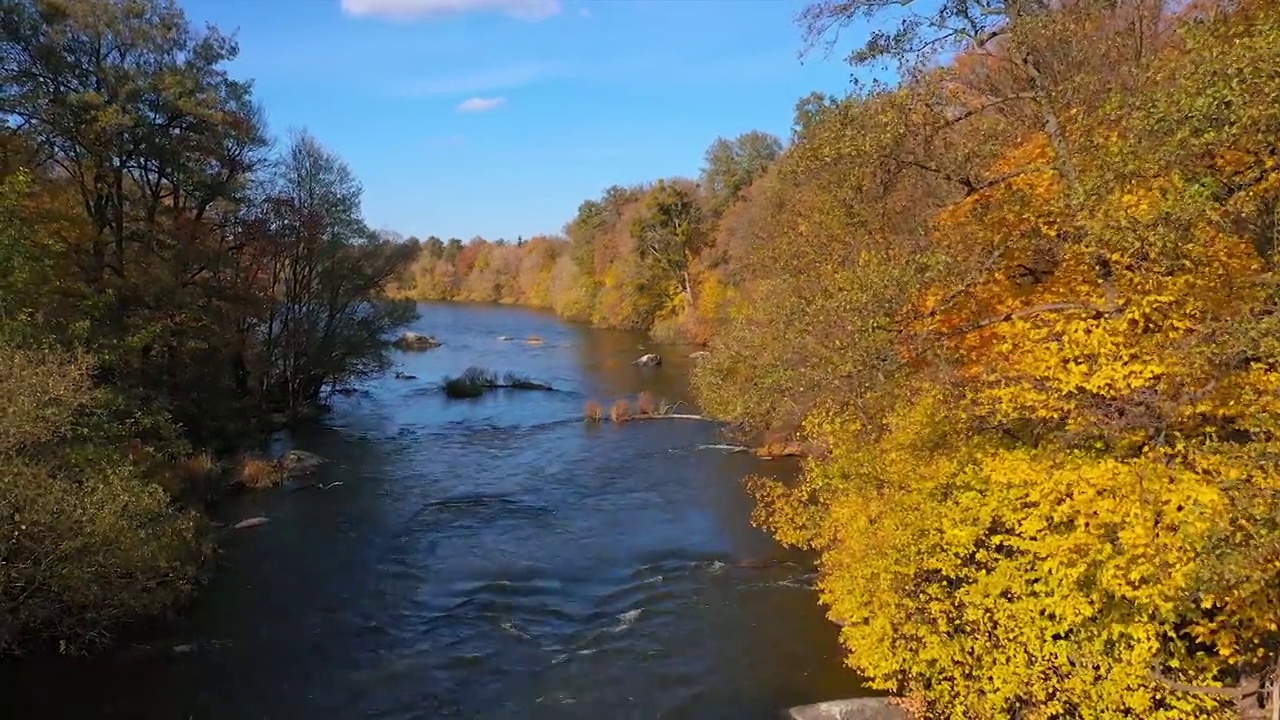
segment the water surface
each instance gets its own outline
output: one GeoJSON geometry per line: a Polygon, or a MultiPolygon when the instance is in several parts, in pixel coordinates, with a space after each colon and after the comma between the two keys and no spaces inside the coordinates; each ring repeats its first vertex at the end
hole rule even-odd
{"type": "Polygon", "coordinates": [[[751,505],[739,482],[744,475],[783,467],[699,447],[721,441],[710,424],[669,419],[617,426],[582,423],[582,406],[588,398],[608,400],[646,390],[659,397],[688,403],[689,349],[651,347],[642,336],[569,325],[538,311],[499,307],[427,304],[413,330],[438,336],[446,345],[426,353],[397,354],[398,369],[419,379],[380,378],[338,404],[326,424],[293,440],[330,460],[318,477],[329,489],[282,490],[235,498],[217,509],[224,520],[265,514],[271,523],[226,537],[222,566],[185,623],[158,650],[74,663],[25,662],[2,669],[8,717],[240,718],[776,718],[783,707],[859,693],[855,675],[841,667],[835,629],[818,608],[809,558],[785,551],[748,523],[751,505]],[[475,364],[521,372],[557,388],[558,392],[499,391],[475,400],[448,401],[437,388],[439,378],[475,364]],[[649,350],[664,354],[664,367],[638,369],[631,361],[649,350]]]}

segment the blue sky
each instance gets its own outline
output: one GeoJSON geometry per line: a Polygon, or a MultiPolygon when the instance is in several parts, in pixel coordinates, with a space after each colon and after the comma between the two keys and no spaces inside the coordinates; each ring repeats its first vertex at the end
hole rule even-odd
{"type": "Polygon", "coordinates": [[[788,136],[795,99],[815,89],[843,95],[851,73],[838,54],[826,59],[820,49],[801,62],[802,36],[793,18],[804,4],[792,0],[180,0],[191,20],[236,32],[242,50],[232,72],[253,80],[277,137],[303,126],[347,161],[365,185],[364,213],[372,226],[420,236],[509,238],[559,232],[583,199],[595,197],[607,186],[697,173],[706,147],[717,137],[758,129],[788,136]]]}

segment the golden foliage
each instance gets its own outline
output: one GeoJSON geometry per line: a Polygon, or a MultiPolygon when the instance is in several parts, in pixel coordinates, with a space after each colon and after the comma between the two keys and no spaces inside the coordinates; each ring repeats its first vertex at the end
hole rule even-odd
{"type": "Polygon", "coordinates": [[[1043,118],[988,112],[971,123],[932,124],[927,92],[956,101],[947,84],[923,76],[892,92],[846,100],[830,118],[810,128],[781,165],[783,201],[772,231],[755,246],[746,291],[698,372],[697,386],[714,412],[760,427],[795,425],[825,453],[807,461],[799,484],[753,479],[757,521],[784,542],[821,552],[821,598],[841,627],[849,663],[875,686],[918,699],[932,716],[962,718],[1227,718],[1239,713],[1229,692],[1191,693],[1183,686],[1252,687],[1276,673],[1280,643],[1280,520],[1274,512],[1280,453],[1280,280],[1275,276],[1280,198],[1280,5],[1246,1],[1195,22],[1177,21],[1151,55],[1120,69],[1079,55],[1077,43],[1101,42],[1113,16],[1072,15],[1079,25],[1053,17],[1019,32],[1058,73],[1045,91],[1091,103],[1049,127],[1043,118]]]}

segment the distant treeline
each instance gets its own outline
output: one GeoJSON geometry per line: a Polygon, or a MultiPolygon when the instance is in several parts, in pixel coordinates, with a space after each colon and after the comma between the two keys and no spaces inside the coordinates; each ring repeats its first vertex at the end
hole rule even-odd
{"type": "MultiPolygon", "coordinates": [[[[704,169],[698,181],[672,179],[631,187],[610,186],[598,200],[584,201],[562,237],[540,237],[508,243],[476,238],[470,241],[410,238],[410,244],[422,246],[418,262],[399,279],[395,292],[408,297],[479,302],[501,302],[553,308],[563,317],[606,327],[642,329],[664,339],[707,343],[715,326],[722,323],[740,276],[736,265],[758,219],[760,189],[753,186],[783,153],[783,142],[765,132],[749,132],[733,139],[719,139],[707,150],[704,169]]],[[[828,99],[815,95],[800,102],[799,123],[828,99]]]]}

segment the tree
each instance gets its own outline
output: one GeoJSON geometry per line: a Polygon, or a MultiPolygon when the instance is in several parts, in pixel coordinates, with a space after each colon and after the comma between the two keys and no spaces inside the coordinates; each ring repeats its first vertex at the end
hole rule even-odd
{"type": "Polygon", "coordinates": [[[263,379],[265,393],[288,412],[298,414],[317,402],[323,389],[383,371],[388,364],[389,333],[411,320],[415,312],[406,304],[389,301],[381,293],[386,284],[414,259],[415,248],[381,237],[369,230],[360,216],[361,188],[347,166],[306,133],[296,133],[278,169],[254,229],[269,241],[272,248],[267,260],[273,302],[261,330],[268,373],[263,379]]]}
{"type": "Polygon", "coordinates": [[[649,268],[659,283],[675,287],[690,303],[693,299],[693,285],[690,275],[690,264],[701,250],[706,237],[704,220],[696,198],[688,186],[677,182],[659,181],[646,197],[641,212],[631,222],[631,236],[636,242],[641,264],[649,268]]]}
{"type": "MultiPolygon", "coordinates": [[[[784,541],[819,551],[820,589],[856,669],[882,689],[917,696],[930,716],[978,718],[1156,717],[1181,718],[1257,717],[1260,692],[1273,713],[1280,637],[1274,627],[1280,534],[1270,499],[1280,484],[1274,465],[1280,418],[1271,388],[1279,386],[1273,249],[1280,183],[1274,138],[1280,123],[1280,14],[1273,2],[1237,2],[1214,16],[1174,21],[1141,64],[1084,61],[1085,48],[1112,59],[1109,41],[1134,5],[1042,4],[1033,22],[990,28],[1019,35],[1052,72],[1052,97],[1079,97],[1080,87],[1095,90],[1070,116],[1070,175],[1034,98],[1025,101],[1039,118],[978,103],[963,122],[942,122],[958,75],[1017,70],[993,44],[994,60],[964,53],[948,65],[911,75],[902,87],[852,96],[808,130],[779,166],[781,200],[748,253],[747,296],[695,378],[706,407],[756,430],[789,423],[814,450],[799,482],[753,481],[758,521],[784,541]]],[[[889,35],[882,47],[919,48],[924,35],[889,35]]],[[[917,16],[911,33],[931,28],[917,16]]]]}
{"type": "Polygon", "coordinates": [[[439,259],[443,257],[444,253],[444,243],[439,237],[432,235],[427,238],[422,244],[424,256],[434,259],[439,259]]]}
{"type": "Polygon", "coordinates": [[[838,99],[829,94],[815,91],[799,99],[795,105],[791,139],[793,143],[802,139],[804,135],[832,109],[838,104],[838,99]]]}
{"type": "Polygon", "coordinates": [[[719,138],[706,150],[700,181],[703,190],[710,198],[713,213],[719,214],[730,204],[782,154],[782,143],[777,137],[760,131],[750,131],[730,140],[719,138]]]}
{"type": "Polygon", "coordinates": [[[925,5],[912,0],[822,0],[807,6],[800,15],[810,47],[828,37],[837,38],[839,30],[853,22],[891,17],[890,29],[877,29],[848,58],[857,66],[895,60],[904,76],[919,76],[934,59],[957,52],[980,58],[981,71],[961,78],[948,93],[952,110],[945,115],[947,124],[1025,104],[1035,113],[1054,150],[1052,164],[1072,189],[1079,178],[1063,113],[1088,97],[1076,81],[1087,66],[1108,66],[1112,74],[1140,73],[1161,45],[1167,7],[1165,0],[1084,0],[1060,5],[1039,0],[944,0],[918,12],[898,13],[905,6],[925,5]],[[1074,46],[1060,40],[1082,27],[1093,36],[1074,46]]]}
{"type": "Polygon", "coordinates": [[[461,239],[455,237],[449,239],[445,245],[442,256],[449,262],[453,262],[463,247],[463,243],[461,239]]]}
{"type": "Polygon", "coordinates": [[[192,297],[233,281],[238,250],[232,238],[238,212],[266,144],[258,111],[251,101],[249,84],[231,79],[223,67],[236,56],[236,44],[213,29],[196,34],[173,2],[160,0],[63,2],[59,0],[4,0],[0,5],[0,114],[36,151],[34,181],[50,194],[74,191],[83,221],[76,227],[66,226],[65,251],[79,276],[71,291],[81,293],[83,310],[93,312],[90,342],[100,347],[98,372],[165,406],[193,433],[212,432],[240,409],[226,400],[236,389],[238,309],[212,299],[201,312],[188,312],[192,297]]]}

